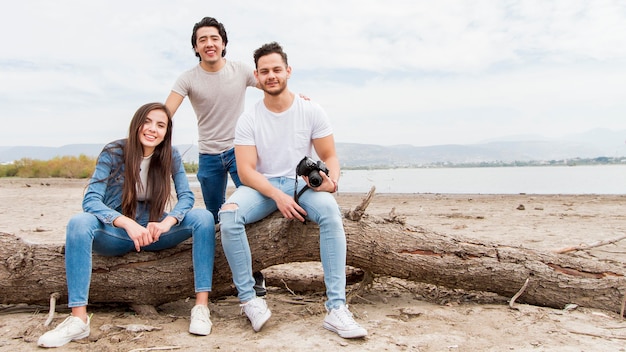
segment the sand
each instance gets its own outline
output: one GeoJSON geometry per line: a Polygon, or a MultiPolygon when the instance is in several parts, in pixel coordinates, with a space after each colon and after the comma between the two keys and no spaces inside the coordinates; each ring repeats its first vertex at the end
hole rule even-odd
{"type": "MultiPolygon", "coordinates": [[[[322,328],[324,292],[294,294],[284,287],[268,287],[267,301],[274,315],[260,333],[255,333],[240,308],[235,297],[226,297],[210,303],[214,331],[209,336],[201,337],[188,334],[188,321],[193,299],[186,298],[158,307],[159,317],[138,316],[125,305],[89,306],[93,316],[90,337],[67,345],[59,350],[70,351],[139,351],[162,350],[201,351],[211,350],[230,351],[478,351],[626,351],[626,323],[617,313],[580,307],[573,309],[558,309],[519,304],[510,310],[507,299],[490,293],[466,292],[380,276],[375,280],[372,288],[349,305],[358,320],[370,333],[365,339],[346,340],[322,328]],[[142,324],[153,330],[134,332],[123,330],[131,324],[142,324]]],[[[397,215],[406,217],[407,223],[421,226],[435,231],[473,239],[539,250],[550,250],[619,237],[626,232],[626,195],[466,195],[433,194],[376,194],[366,213],[384,216],[394,207],[397,215]]],[[[86,180],[0,178],[0,232],[12,233],[35,243],[63,243],[66,221],[72,214],[81,211],[81,201],[86,180]]],[[[36,340],[46,329],[47,307],[22,306],[0,306],[0,351],[37,351],[36,340]]],[[[573,254],[626,264],[626,239],[616,243],[573,254]]],[[[321,270],[318,263],[304,263],[271,270],[273,276],[283,272],[317,272],[321,270]]],[[[339,194],[336,199],[344,209],[358,205],[365,194],[339,194]]],[[[61,305],[51,326],[61,322],[70,312],[61,305]]],[[[200,189],[194,189],[197,199],[201,198],[200,189]]]]}

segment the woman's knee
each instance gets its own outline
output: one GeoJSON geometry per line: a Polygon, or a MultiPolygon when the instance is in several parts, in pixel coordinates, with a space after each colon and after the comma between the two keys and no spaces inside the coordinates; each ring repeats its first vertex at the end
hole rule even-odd
{"type": "Polygon", "coordinates": [[[87,238],[93,238],[93,232],[100,226],[100,222],[93,214],[87,213],[80,213],[71,217],[66,227],[66,243],[87,238]]]}
{"type": "Polygon", "coordinates": [[[93,228],[95,226],[99,226],[100,222],[93,214],[87,213],[80,213],[71,217],[66,227],[68,232],[74,232],[78,229],[84,230],[93,228]]]}

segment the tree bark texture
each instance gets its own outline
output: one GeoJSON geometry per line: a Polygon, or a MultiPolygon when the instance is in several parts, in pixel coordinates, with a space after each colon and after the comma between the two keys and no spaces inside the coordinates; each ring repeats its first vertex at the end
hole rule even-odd
{"type": "MultiPolygon", "coordinates": [[[[619,312],[622,300],[626,292],[626,270],[623,263],[611,263],[528,249],[474,241],[404,224],[394,217],[384,219],[367,215],[361,211],[356,217],[353,212],[347,212],[344,221],[348,250],[346,264],[380,276],[389,276],[456,289],[492,292],[507,297],[515,295],[529,278],[528,286],[515,302],[558,308],[570,304],[619,312]]],[[[189,240],[174,248],[158,252],[131,253],[120,257],[105,257],[94,254],[90,293],[90,303],[121,303],[158,305],[194,295],[193,270],[191,259],[191,241],[189,240]]],[[[12,234],[0,232],[0,303],[46,304],[51,294],[57,292],[61,294],[60,303],[67,301],[63,245],[30,244],[12,234]]],[[[303,224],[285,219],[277,212],[263,220],[247,226],[247,230],[255,271],[285,263],[319,261],[319,227],[313,223],[303,224]]],[[[229,267],[222,250],[218,232],[212,298],[235,293],[229,267]]]]}

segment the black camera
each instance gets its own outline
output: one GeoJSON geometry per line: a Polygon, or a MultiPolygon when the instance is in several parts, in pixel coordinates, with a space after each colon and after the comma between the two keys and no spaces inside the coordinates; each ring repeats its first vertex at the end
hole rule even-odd
{"type": "Polygon", "coordinates": [[[323,183],[323,179],[319,172],[322,171],[328,176],[329,172],[324,162],[320,161],[315,161],[309,157],[305,156],[299,163],[296,168],[296,172],[298,176],[308,176],[309,180],[309,184],[313,187],[319,187],[323,183]]]}

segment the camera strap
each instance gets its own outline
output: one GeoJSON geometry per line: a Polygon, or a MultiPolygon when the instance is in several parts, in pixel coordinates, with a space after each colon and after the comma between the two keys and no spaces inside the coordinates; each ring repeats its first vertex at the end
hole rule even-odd
{"type": "MultiPolygon", "coordinates": [[[[295,180],[294,195],[294,199],[297,204],[300,205],[299,200],[300,197],[305,191],[309,189],[309,187],[310,186],[306,185],[298,192],[297,193],[298,185],[298,177],[297,174],[295,180]]],[[[306,223],[306,217],[304,223],[305,225],[306,223]]]]}
{"type": "Polygon", "coordinates": [[[299,205],[299,198],[305,191],[309,189],[309,187],[310,186],[306,185],[298,192],[297,193],[298,183],[298,177],[296,174],[294,193],[294,198],[295,202],[299,205]]]}

